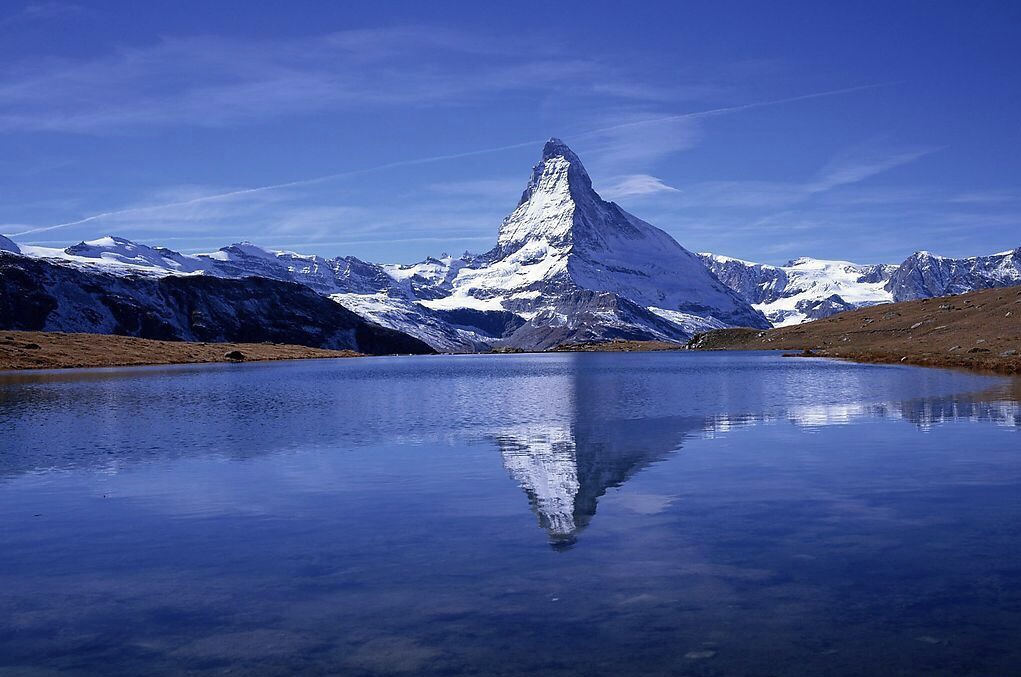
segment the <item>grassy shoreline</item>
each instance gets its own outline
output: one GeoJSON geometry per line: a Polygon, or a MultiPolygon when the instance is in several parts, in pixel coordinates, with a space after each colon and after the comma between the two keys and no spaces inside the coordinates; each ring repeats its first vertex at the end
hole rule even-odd
{"type": "MultiPolygon", "coordinates": [[[[539,351],[494,348],[495,355],[528,352],[644,352],[691,350],[773,350],[796,351],[796,356],[836,358],[865,363],[902,364],[941,368],[953,368],[1011,375],[1021,374],[1021,286],[977,291],[960,295],[867,307],[799,325],[764,330],[748,329],[720,329],[695,336],[687,346],[659,341],[615,340],[566,344],[539,351]]],[[[0,331],[0,370],[51,369],[356,357],[359,353],[279,344],[224,343],[197,343],[154,340],[120,336],[50,332],[0,331]]]]}
{"type": "Polygon", "coordinates": [[[19,370],[86,368],[280,360],[358,357],[360,353],[344,350],[327,350],[294,345],[251,343],[209,343],[166,341],[109,335],[50,332],[0,331],[0,371],[19,370]]]}
{"type": "Polygon", "coordinates": [[[813,322],[763,331],[751,329],[722,329],[698,335],[689,343],[689,348],[696,350],[777,350],[800,351],[799,356],[837,358],[868,363],[903,364],[943,368],[956,368],[1011,375],[1021,374],[1021,286],[984,290],[953,296],[873,306],[843,313],[813,322]]]}

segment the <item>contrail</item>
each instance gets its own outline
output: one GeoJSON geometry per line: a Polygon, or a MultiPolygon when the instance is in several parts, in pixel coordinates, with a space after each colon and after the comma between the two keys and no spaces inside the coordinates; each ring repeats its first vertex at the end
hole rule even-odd
{"type": "MultiPolygon", "coordinates": [[[[499,152],[542,144],[546,139],[540,139],[460,153],[440,155],[423,158],[397,161],[371,167],[280,183],[213,194],[185,200],[154,205],[127,208],[100,213],[72,221],[34,228],[8,235],[16,237],[50,231],[83,224],[109,217],[186,206],[224,199],[293,187],[311,185],[401,167],[412,166],[499,152]]],[[[812,99],[845,94],[888,86],[895,83],[881,83],[832,90],[789,97],[679,114],[624,123],[589,130],[576,134],[573,138],[582,138],[620,129],[677,120],[707,117],[812,99]]]]}
{"type": "Polygon", "coordinates": [[[292,187],[310,185],[323,182],[400,167],[410,166],[497,152],[535,145],[543,142],[534,140],[503,146],[460,153],[435,156],[425,158],[397,161],[368,168],[337,173],[311,178],[219,193],[186,200],[110,211],[96,214],[73,221],[35,228],[11,234],[10,237],[39,233],[82,224],[113,216],[192,205],[206,202],[292,187]]]}
{"type": "Polygon", "coordinates": [[[851,87],[795,96],[779,99],[769,100],[700,111],[673,115],[624,123],[587,131],[574,136],[578,138],[598,134],[623,128],[683,119],[699,118],[731,113],[751,109],[773,106],[800,101],[844,94],[889,86],[898,83],[890,82],[851,87]]]}

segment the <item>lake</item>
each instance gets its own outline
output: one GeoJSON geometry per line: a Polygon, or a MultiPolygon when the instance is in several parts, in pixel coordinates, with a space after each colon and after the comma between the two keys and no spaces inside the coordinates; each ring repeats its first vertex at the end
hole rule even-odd
{"type": "Polygon", "coordinates": [[[421,675],[1021,675],[1021,387],[1007,379],[939,370],[783,358],[771,353],[680,353],[414,357],[0,374],[0,675],[421,675]]]}

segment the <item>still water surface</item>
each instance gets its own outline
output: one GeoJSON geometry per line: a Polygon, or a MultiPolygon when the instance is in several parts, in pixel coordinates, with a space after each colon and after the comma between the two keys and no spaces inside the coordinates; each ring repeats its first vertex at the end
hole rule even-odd
{"type": "Polygon", "coordinates": [[[1021,669],[1021,417],[1016,382],[948,371],[782,358],[769,353],[660,353],[390,358],[0,375],[0,675],[377,675],[1020,675],[1021,669]]]}

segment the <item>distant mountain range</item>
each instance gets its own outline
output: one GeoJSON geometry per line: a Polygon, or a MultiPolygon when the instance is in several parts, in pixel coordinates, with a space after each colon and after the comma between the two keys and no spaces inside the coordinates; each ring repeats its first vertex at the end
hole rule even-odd
{"type": "Polygon", "coordinates": [[[720,279],[766,316],[773,326],[785,326],[823,317],[863,306],[957,294],[976,290],[1021,284],[1021,247],[1015,250],[992,255],[955,259],[938,256],[925,252],[917,252],[900,264],[882,264],[862,265],[849,262],[799,258],[781,266],[765,265],[707,253],[699,254],[705,264],[720,279]]]}
{"type": "Polygon", "coordinates": [[[483,254],[429,259],[414,265],[380,265],[349,257],[332,258],[266,250],[248,243],[234,244],[208,254],[189,255],[110,236],[61,249],[21,246],[0,236],[0,328],[95,332],[188,340],[275,341],[376,352],[477,351],[498,347],[543,349],[567,342],[624,339],[683,342],[699,331],[730,326],[761,328],[805,321],[860,306],[1021,283],[1021,249],[986,257],[953,260],[919,252],[900,265],[864,265],[802,258],[783,266],[769,266],[711,254],[693,254],[660,230],[599,197],[581,161],[564,143],[552,138],[545,146],[515,210],[501,223],[495,248],[483,254]]]}

